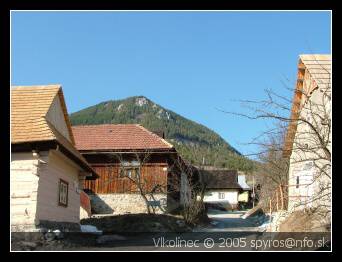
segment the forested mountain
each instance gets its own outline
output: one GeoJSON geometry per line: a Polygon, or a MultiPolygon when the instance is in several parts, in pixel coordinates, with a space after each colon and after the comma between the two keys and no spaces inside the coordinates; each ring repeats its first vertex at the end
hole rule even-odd
{"type": "Polygon", "coordinates": [[[236,149],[231,146],[221,137],[217,133],[202,125],[183,117],[178,114],[166,109],[143,96],[137,96],[128,98],[121,100],[113,100],[100,103],[71,114],[70,118],[72,125],[93,124],[102,124],[106,123],[119,124],[137,123],[152,131],[164,131],[166,139],[175,146],[178,152],[186,159],[195,164],[201,164],[204,160],[205,165],[230,168],[232,169],[249,170],[252,166],[252,161],[242,156],[236,149]]]}

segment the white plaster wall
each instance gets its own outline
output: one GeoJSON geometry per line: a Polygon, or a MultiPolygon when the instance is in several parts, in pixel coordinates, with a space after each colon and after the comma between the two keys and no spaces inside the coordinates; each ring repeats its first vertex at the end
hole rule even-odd
{"type": "Polygon", "coordinates": [[[70,137],[68,128],[67,127],[62,109],[60,100],[58,95],[56,95],[50,108],[46,116],[47,120],[52,123],[57,130],[66,138],[70,141],[70,137]]]}
{"type": "Polygon", "coordinates": [[[238,190],[233,190],[208,190],[205,194],[204,198],[203,199],[204,202],[223,202],[228,203],[233,205],[238,204],[238,190]],[[224,193],[224,199],[220,199],[219,197],[219,193],[224,193]]]}
{"type": "Polygon", "coordinates": [[[76,191],[75,182],[79,182],[78,174],[79,168],[63,155],[56,151],[50,150],[48,158],[48,163],[44,165],[40,168],[41,172],[40,171],[39,187],[37,199],[37,218],[40,220],[46,220],[60,222],[68,222],[79,223],[80,215],[80,194],[76,191]],[[59,185],[59,179],[63,179],[69,183],[68,190],[68,206],[65,207],[58,205],[59,185]]]}
{"type": "MultiPolygon", "coordinates": [[[[320,175],[319,168],[314,167],[310,170],[305,171],[303,169],[308,160],[316,159],[317,157],[316,153],[323,155],[325,154],[318,149],[313,152],[304,152],[301,150],[296,148],[296,144],[308,144],[309,147],[317,147],[317,139],[309,125],[303,123],[298,125],[292,152],[290,159],[289,176],[289,198],[288,202],[289,210],[300,209],[317,205],[322,205],[329,206],[331,199],[327,196],[318,200],[317,198],[318,192],[321,192],[319,195],[329,195],[328,192],[322,193],[322,188],[326,191],[331,190],[327,187],[331,187],[331,179],[324,175],[320,175]],[[295,188],[297,176],[299,176],[299,188],[295,188]]],[[[306,118],[309,122],[314,123],[312,112],[322,116],[322,108],[324,105],[326,113],[331,114],[331,102],[325,99],[319,89],[314,91],[310,97],[311,105],[310,109],[307,103],[301,111],[301,117],[306,118]]],[[[306,73],[303,86],[304,90],[311,90],[314,86],[309,74],[306,73]]],[[[319,160],[315,160],[315,165],[323,167],[328,161],[321,159],[319,160]]],[[[327,145],[331,153],[331,142],[327,145]]],[[[330,129],[329,137],[331,141],[332,134],[330,129]]],[[[327,172],[331,175],[331,169],[327,172]]],[[[325,130],[322,126],[321,132],[325,130]]],[[[317,119],[318,124],[321,122],[317,119]]]]}
{"type": "Polygon", "coordinates": [[[306,208],[311,206],[311,197],[313,197],[315,184],[314,185],[315,171],[313,167],[309,169],[305,167],[306,162],[301,163],[294,163],[291,165],[290,172],[289,181],[290,179],[289,196],[290,196],[289,209],[292,210],[296,208],[306,208]],[[299,178],[299,182],[298,189],[296,185],[297,181],[297,175],[299,178]]]}
{"type": "Polygon", "coordinates": [[[238,201],[243,202],[248,202],[249,198],[249,191],[245,191],[239,194],[238,195],[238,201]]]}
{"type": "Polygon", "coordinates": [[[38,160],[30,153],[11,153],[10,176],[10,186],[11,226],[22,225],[34,225],[35,221],[38,184],[39,179],[38,174],[38,160]]]}

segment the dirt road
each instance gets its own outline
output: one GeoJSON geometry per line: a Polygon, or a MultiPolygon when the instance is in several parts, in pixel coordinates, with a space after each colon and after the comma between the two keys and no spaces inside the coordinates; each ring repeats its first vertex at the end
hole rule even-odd
{"type": "Polygon", "coordinates": [[[241,218],[245,213],[244,211],[226,211],[208,210],[208,216],[212,221],[209,226],[205,227],[199,227],[194,230],[194,232],[239,232],[239,231],[246,232],[260,232],[264,230],[259,227],[259,223],[256,217],[250,217],[245,219],[241,218]]]}

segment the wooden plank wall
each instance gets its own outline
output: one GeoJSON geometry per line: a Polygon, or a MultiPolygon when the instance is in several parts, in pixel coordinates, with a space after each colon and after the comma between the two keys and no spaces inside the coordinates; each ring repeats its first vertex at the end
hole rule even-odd
{"type": "MultiPolygon", "coordinates": [[[[137,190],[136,184],[126,177],[121,179],[119,176],[120,164],[114,163],[112,164],[96,164],[92,166],[99,175],[100,177],[95,180],[86,180],[85,183],[84,188],[89,190],[94,193],[100,194],[119,193],[136,193],[138,189],[137,190]]],[[[167,177],[168,171],[162,169],[167,168],[167,163],[148,163],[141,168],[142,177],[143,181],[144,189],[150,190],[157,184],[163,185],[165,193],[167,189],[167,177]]]]}

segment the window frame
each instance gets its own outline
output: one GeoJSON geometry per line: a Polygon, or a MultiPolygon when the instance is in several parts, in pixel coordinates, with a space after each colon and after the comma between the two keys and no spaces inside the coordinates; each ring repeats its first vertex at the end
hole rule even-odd
{"type": "Polygon", "coordinates": [[[135,179],[137,178],[139,173],[140,173],[140,168],[135,166],[126,166],[122,167],[121,165],[119,173],[119,178],[122,179],[126,178],[135,179]],[[131,172],[131,176],[128,175],[129,170],[131,172]]]}
{"type": "Polygon", "coordinates": [[[221,199],[225,199],[225,193],[223,192],[219,192],[218,194],[218,198],[221,199]]]}
{"type": "Polygon", "coordinates": [[[296,176],[296,187],[298,190],[299,186],[299,178],[300,180],[299,176],[296,176]]]}
{"type": "Polygon", "coordinates": [[[68,198],[69,184],[68,182],[62,179],[59,179],[58,194],[58,205],[64,207],[68,207],[68,198]],[[66,187],[66,203],[61,202],[61,187],[63,183],[66,187]]]}

